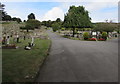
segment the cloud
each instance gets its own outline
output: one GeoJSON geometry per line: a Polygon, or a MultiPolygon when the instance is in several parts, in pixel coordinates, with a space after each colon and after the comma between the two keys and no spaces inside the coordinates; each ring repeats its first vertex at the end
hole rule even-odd
{"type": "Polygon", "coordinates": [[[111,19],[113,22],[118,22],[118,14],[117,16],[118,13],[117,12],[119,11],[115,10],[111,10],[113,11],[106,12],[100,13],[102,12],[95,12],[92,14],[90,14],[90,17],[92,17],[92,22],[104,22],[107,18],[110,22],[111,19]]]}
{"type": "Polygon", "coordinates": [[[118,3],[116,2],[62,2],[60,6],[58,6],[62,9],[64,9],[64,13],[68,12],[65,10],[68,10],[70,6],[74,5],[77,6],[84,6],[87,11],[88,9],[90,17],[92,18],[92,22],[97,22],[95,21],[100,22],[106,20],[104,19],[109,19],[110,21],[110,19],[116,22],[117,22],[118,18],[117,15],[118,15],[117,11],[118,3]],[[115,8],[114,10],[110,10],[114,8],[115,8]]]}
{"type": "Polygon", "coordinates": [[[13,9],[11,10],[7,10],[7,13],[13,17],[25,18],[25,13],[21,13],[19,10],[13,9]]]}
{"type": "Polygon", "coordinates": [[[53,20],[51,21],[58,19],[56,18],[61,18],[62,21],[64,18],[64,13],[62,9],[58,7],[53,7],[52,9],[47,12],[44,16],[42,20],[47,20],[45,21],[49,20],[53,20]]]}

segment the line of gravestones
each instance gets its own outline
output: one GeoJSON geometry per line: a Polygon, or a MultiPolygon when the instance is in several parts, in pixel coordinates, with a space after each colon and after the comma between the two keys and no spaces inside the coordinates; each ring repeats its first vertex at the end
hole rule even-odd
{"type": "MultiPolygon", "coordinates": [[[[85,31],[78,31],[77,35],[76,33],[74,37],[79,38],[83,38],[83,34],[84,32],[88,32],[91,36],[91,37],[96,38],[101,38],[102,34],[99,32],[85,31]]],[[[72,37],[72,31],[61,31],[61,35],[68,36],[72,37]]],[[[118,37],[118,33],[116,32],[109,32],[108,37],[109,38],[118,37]]]]}
{"type": "Polygon", "coordinates": [[[15,32],[12,34],[3,33],[2,38],[2,46],[3,44],[2,48],[5,49],[16,49],[19,47],[15,45],[17,44],[15,43],[21,43],[20,39],[21,41],[21,39],[26,40],[26,39],[30,39],[32,40],[27,43],[29,44],[24,47],[25,50],[31,50],[33,46],[35,46],[34,42],[35,38],[45,39],[49,39],[48,38],[47,36],[40,35],[39,32],[36,32],[35,34],[35,32],[31,34],[27,34],[23,33],[21,34],[17,32],[15,34],[15,32]],[[12,39],[12,43],[11,41],[12,39]],[[33,34],[34,34],[34,35],[33,36],[33,34]],[[11,43],[10,44],[10,42],[11,42],[11,43]]]}
{"type": "Polygon", "coordinates": [[[28,43],[28,46],[25,46],[26,51],[27,50],[30,50],[33,45],[34,47],[34,36],[24,36],[26,35],[22,36],[17,33],[16,33],[13,35],[9,35],[5,33],[4,33],[2,37],[2,46],[3,44],[2,48],[5,49],[3,48],[8,49],[15,49],[19,47],[15,45],[17,44],[15,43],[21,43],[20,40],[21,39],[27,40],[25,39],[27,38],[31,38],[31,42],[28,43]],[[12,43],[11,41],[12,39],[12,43]],[[10,44],[10,42],[11,42],[11,43],[10,44]]]}

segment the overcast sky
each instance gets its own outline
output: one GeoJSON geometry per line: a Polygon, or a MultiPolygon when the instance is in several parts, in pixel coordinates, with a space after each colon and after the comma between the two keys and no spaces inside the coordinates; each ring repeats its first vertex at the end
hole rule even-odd
{"type": "Polygon", "coordinates": [[[60,19],[64,20],[64,14],[66,14],[70,6],[74,5],[77,6],[84,6],[86,10],[90,11],[89,12],[89,16],[92,18],[92,22],[103,22],[107,19],[110,20],[114,20],[112,21],[117,22],[118,20],[118,1],[116,0],[109,0],[109,2],[104,0],[100,2],[94,0],[88,1],[87,0],[83,2],[79,0],[80,1],[76,1],[74,0],[74,2],[71,0],[67,1],[63,0],[59,1],[61,0],[56,0],[48,1],[46,0],[46,2],[41,0],[42,1],[35,0],[33,3],[31,0],[25,1],[18,0],[17,2],[14,2],[14,0],[10,0],[9,2],[7,1],[1,2],[6,5],[5,7],[5,11],[10,15],[13,17],[19,17],[23,20],[27,20],[27,18],[28,14],[33,13],[35,14],[36,18],[37,19],[41,21],[46,20],[56,20],[56,18],[62,18],[60,19]]]}

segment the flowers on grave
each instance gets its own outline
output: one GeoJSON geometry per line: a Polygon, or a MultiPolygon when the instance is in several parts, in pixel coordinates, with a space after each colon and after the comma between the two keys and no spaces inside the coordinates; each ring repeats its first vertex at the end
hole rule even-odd
{"type": "Polygon", "coordinates": [[[105,41],[105,39],[104,38],[100,38],[100,39],[97,40],[99,41],[105,41]]]}
{"type": "Polygon", "coordinates": [[[89,38],[90,41],[97,41],[97,39],[95,38],[89,38]]]}

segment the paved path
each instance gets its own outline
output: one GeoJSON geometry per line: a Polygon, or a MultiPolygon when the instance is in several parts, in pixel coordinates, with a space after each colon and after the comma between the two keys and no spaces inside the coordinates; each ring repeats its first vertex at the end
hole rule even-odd
{"type": "Polygon", "coordinates": [[[48,32],[49,35],[52,40],[52,45],[50,54],[47,59],[40,72],[37,82],[116,82],[118,79],[118,47],[117,40],[110,41],[104,42],[86,41],[72,40],[60,37],[60,36],[55,34],[51,32],[48,32]]]}

